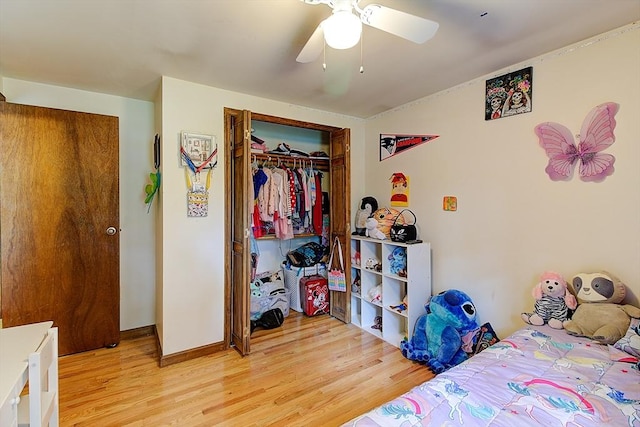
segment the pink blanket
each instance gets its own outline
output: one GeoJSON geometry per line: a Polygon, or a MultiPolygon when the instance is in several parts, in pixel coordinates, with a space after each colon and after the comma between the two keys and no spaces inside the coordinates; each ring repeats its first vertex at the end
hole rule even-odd
{"type": "Polygon", "coordinates": [[[344,426],[506,426],[623,426],[640,427],[640,373],[636,364],[614,360],[619,358],[616,350],[584,338],[570,336],[563,330],[555,330],[547,326],[528,326],[455,367],[416,387],[403,395],[372,410],[348,422],[344,426]]]}

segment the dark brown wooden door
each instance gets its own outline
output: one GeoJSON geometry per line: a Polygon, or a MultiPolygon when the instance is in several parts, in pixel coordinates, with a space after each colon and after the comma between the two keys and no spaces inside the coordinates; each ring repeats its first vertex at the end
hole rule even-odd
{"type": "Polygon", "coordinates": [[[331,291],[330,299],[331,305],[330,314],[345,323],[351,323],[351,303],[350,232],[350,151],[350,129],[339,129],[331,132],[330,145],[330,217],[331,243],[337,235],[342,247],[345,264],[347,287],[347,292],[331,291]]]}
{"type": "Polygon", "coordinates": [[[226,147],[231,147],[230,175],[232,184],[228,190],[231,194],[230,218],[231,240],[231,275],[230,279],[231,297],[231,342],[242,355],[250,354],[250,317],[249,306],[250,302],[249,287],[250,276],[249,271],[250,263],[249,236],[249,178],[249,158],[251,113],[249,111],[225,110],[225,119],[230,130],[227,134],[230,140],[226,147]]]}
{"type": "Polygon", "coordinates": [[[2,307],[3,325],[7,327],[50,320],[59,328],[59,354],[64,355],[117,344],[119,340],[119,179],[118,118],[106,116],[0,102],[0,231],[2,307]]]}

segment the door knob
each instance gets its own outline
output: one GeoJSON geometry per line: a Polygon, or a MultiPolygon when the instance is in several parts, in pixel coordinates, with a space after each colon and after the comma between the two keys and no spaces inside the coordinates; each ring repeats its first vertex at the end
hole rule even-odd
{"type": "Polygon", "coordinates": [[[106,234],[112,236],[116,234],[117,233],[117,229],[116,228],[111,226],[106,229],[106,234]]]}

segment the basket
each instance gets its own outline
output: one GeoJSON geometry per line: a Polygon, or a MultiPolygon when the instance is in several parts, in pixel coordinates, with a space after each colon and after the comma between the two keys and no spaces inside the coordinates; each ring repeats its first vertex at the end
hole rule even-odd
{"type": "Polygon", "coordinates": [[[289,300],[290,291],[285,289],[284,292],[261,297],[251,297],[250,314],[250,320],[257,320],[265,312],[271,309],[277,308],[281,309],[286,318],[289,314],[289,300]]]}
{"type": "Polygon", "coordinates": [[[290,308],[301,313],[303,311],[299,283],[302,278],[306,276],[319,275],[326,278],[327,276],[327,270],[326,265],[321,263],[310,267],[301,267],[287,266],[286,262],[282,262],[283,275],[285,288],[289,294],[289,304],[290,308]]]}

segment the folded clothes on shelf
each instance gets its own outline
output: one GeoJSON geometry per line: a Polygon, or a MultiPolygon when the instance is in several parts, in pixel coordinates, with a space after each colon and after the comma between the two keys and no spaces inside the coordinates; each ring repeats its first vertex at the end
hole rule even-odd
{"type": "Polygon", "coordinates": [[[295,149],[291,149],[290,151],[290,155],[292,156],[299,157],[309,157],[309,154],[306,153],[300,150],[295,149]]]}
{"type": "Polygon", "coordinates": [[[310,153],[309,152],[309,156],[315,158],[329,158],[329,156],[326,152],[322,151],[314,151],[310,153]]]}
{"type": "Polygon", "coordinates": [[[270,150],[267,152],[270,154],[274,154],[289,155],[291,151],[289,145],[285,143],[279,143],[276,149],[270,150]]]}
{"type": "Polygon", "coordinates": [[[252,134],[251,135],[251,139],[252,141],[262,145],[266,145],[266,142],[260,138],[252,134]]]}
{"type": "Polygon", "coordinates": [[[268,149],[265,142],[261,139],[253,135],[251,135],[251,151],[254,153],[263,153],[267,151],[268,149]]]}
{"type": "Polygon", "coordinates": [[[309,154],[303,151],[296,149],[290,147],[289,144],[283,142],[279,143],[276,149],[268,151],[269,154],[273,154],[288,155],[296,157],[309,157],[309,154]]]}

